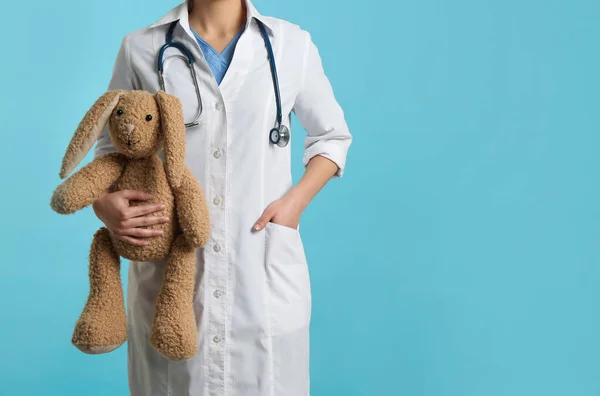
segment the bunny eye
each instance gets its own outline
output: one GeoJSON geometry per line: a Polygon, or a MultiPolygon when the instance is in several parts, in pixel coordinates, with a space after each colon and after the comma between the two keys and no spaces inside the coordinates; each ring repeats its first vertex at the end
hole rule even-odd
{"type": "Polygon", "coordinates": [[[118,109],[116,113],[119,117],[120,116],[123,114],[123,110],[122,109],[118,109]]]}
{"type": "Polygon", "coordinates": [[[152,120],[152,115],[148,114],[146,117],[146,121],[148,121],[148,122],[152,120]]]}

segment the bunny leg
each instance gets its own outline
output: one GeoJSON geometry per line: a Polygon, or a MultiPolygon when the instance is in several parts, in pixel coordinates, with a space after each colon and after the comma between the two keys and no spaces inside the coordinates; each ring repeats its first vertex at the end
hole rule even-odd
{"type": "Polygon", "coordinates": [[[113,247],[108,230],[102,226],[94,236],[90,253],[89,272],[90,290],[86,304],[76,324],[72,339],[72,343],[83,352],[90,354],[106,353],[114,350],[123,344],[127,339],[125,306],[120,275],[120,258],[113,247]]]}
{"type": "Polygon", "coordinates": [[[156,350],[170,360],[181,360],[190,358],[197,354],[197,329],[193,304],[195,279],[195,248],[188,243],[183,235],[177,235],[173,243],[166,265],[162,287],[157,300],[150,338],[150,342],[156,350]]]}

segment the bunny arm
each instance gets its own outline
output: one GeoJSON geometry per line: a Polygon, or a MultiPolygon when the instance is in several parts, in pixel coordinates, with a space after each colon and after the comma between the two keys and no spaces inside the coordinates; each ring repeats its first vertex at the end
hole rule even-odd
{"type": "Polygon", "coordinates": [[[121,175],[127,162],[127,158],[123,154],[117,153],[108,153],[97,158],[72,175],[55,189],[51,199],[51,208],[59,214],[71,214],[91,204],[97,199],[117,181],[121,175]]]}
{"type": "Polygon", "coordinates": [[[208,209],[202,189],[188,168],[184,165],[180,187],[174,189],[178,220],[183,231],[184,238],[194,247],[201,247],[208,241],[210,234],[210,225],[208,217],[208,209]]]}

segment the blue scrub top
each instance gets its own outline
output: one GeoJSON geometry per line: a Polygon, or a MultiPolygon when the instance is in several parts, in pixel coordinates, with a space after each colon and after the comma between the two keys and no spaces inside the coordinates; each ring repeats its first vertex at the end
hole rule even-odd
{"type": "Polygon", "coordinates": [[[223,79],[233,57],[235,47],[244,29],[244,25],[233,38],[224,50],[220,53],[218,52],[192,29],[192,31],[199,45],[210,68],[219,86],[223,79]]]}

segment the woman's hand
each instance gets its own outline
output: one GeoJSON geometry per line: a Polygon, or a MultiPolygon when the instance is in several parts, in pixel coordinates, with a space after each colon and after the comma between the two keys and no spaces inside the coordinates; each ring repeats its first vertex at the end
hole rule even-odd
{"type": "Polygon", "coordinates": [[[128,190],[124,190],[113,193],[107,193],[102,196],[93,203],[93,208],[96,215],[105,225],[108,230],[120,240],[138,246],[144,246],[149,243],[142,238],[151,237],[161,235],[163,231],[147,229],[140,227],[163,223],[169,221],[169,217],[151,216],[144,216],[164,209],[164,205],[160,204],[150,204],[135,206],[130,206],[130,200],[145,201],[151,199],[151,195],[145,193],[140,191],[128,190]]]}
{"type": "Polygon", "coordinates": [[[254,227],[254,230],[258,231],[261,230],[270,222],[291,228],[296,229],[298,225],[300,217],[304,209],[304,205],[300,204],[300,202],[292,196],[288,195],[273,202],[266,208],[254,227]]]}

